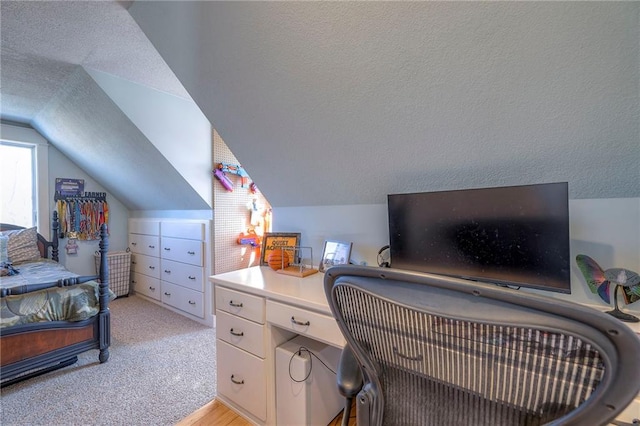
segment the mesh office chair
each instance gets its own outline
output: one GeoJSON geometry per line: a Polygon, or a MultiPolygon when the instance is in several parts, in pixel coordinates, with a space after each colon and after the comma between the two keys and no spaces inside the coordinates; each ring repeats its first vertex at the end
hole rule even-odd
{"type": "Polygon", "coordinates": [[[325,291],[332,311],[363,372],[364,385],[356,400],[358,425],[536,425],[541,424],[584,425],[604,425],[624,409],[640,390],[640,340],[628,327],[609,315],[571,303],[490,285],[433,275],[388,269],[353,266],[335,266],[325,273],[325,291]]]}

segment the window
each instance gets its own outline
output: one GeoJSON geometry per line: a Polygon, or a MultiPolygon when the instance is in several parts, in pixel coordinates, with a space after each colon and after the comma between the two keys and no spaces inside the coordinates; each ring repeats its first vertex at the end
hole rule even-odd
{"type": "Polygon", "coordinates": [[[0,126],[0,158],[2,162],[0,169],[0,222],[14,224],[26,227],[37,226],[40,233],[46,238],[50,238],[50,230],[51,222],[50,217],[48,151],[48,142],[33,128],[23,125],[15,125],[2,122],[0,126]]]}
{"type": "Polygon", "coordinates": [[[36,195],[35,180],[35,145],[27,144],[6,142],[2,141],[0,145],[0,157],[4,166],[0,169],[0,179],[2,183],[0,187],[0,200],[2,207],[0,211],[0,222],[14,224],[26,227],[31,227],[37,224],[36,195]]]}

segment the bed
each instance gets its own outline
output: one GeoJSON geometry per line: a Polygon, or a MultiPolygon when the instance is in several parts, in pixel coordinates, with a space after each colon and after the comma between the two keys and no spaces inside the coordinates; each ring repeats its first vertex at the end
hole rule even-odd
{"type": "Polygon", "coordinates": [[[109,300],[116,297],[108,288],[108,269],[107,264],[108,240],[106,223],[100,229],[100,264],[98,276],[79,276],[67,270],[58,263],[58,240],[59,222],[55,211],[52,223],[52,240],[48,241],[34,229],[7,224],[0,224],[0,255],[4,274],[11,274],[12,266],[17,274],[0,276],[0,377],[1,387],[73,364],[77,361],[77,355],[91,349],[99,349],[99,363],[105,363],[109,357],[110,335],[110,323],[109,300]]]}

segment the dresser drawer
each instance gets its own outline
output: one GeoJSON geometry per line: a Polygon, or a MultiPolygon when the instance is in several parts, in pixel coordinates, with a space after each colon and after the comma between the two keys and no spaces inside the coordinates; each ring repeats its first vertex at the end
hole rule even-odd
{"type": "Polygon", "coordinates": [[[129,247],[132,252],[135,253],[158,257],[160,256],[160,240],[158,236],[154,236],[135,234],[129,234],[129,247]]]}
{"type": "Polygon", "coordinates": [[[161,237],[170,237],[187,239],[203,241],[206,240],[205,235],[205,227],[204,223],[190,222],[176,222],[170,221],[164,222],[163,220],[161,227],[161,237]]]}
{"type": "Polygon", "coordinates": [[[255,355],[261,358],[265,358],[265,340],[264,325],[259,324],[222,311],[218,310],[216,316],[216,331],[218,339],[220,339],[255,355]]]}
{"type": "Polygon", "coordinates": [[[335,319],[331,316],[310,311],[298,308],[269,300],[267,302],[267,322],[288,330],[334,346],[341,347],[345,346],[345,341],[339,329],[335,319]]]}
{"type": "Polygon", "coordinates": [[[265,323],[265,303],[264,298],[233,290],[222,287],[216,286],[215,300],[217,309],[242,317],[261,324],[265,323]]]}
{"type": "Polygon", "coordinates": [[[133,219],[129,221],[129,233],[141,234],[158,236],[160,229],[160,221],[145,220],[141,220],[133,219]]]}
{"type": "Polygon", "coordinates": [[[160,275],[161,279],[196,291],[203,292],[204,288],[203,267],[183,263],[162,259],[160,271],[160,275]]]}
{"type": "Polygon", "coordinates": [[[167,282],[162,282],[162,291],[161,298],[162,302],[200,318],[204,318],[204,295],[203,293],[192,290],[167,282]]]}
{"type": "Polygon", "coordinates": [[[216,343],[217,359],[217,391],[252,414],[259,419],[266,422],[266,374],[265,361],[218,339],[216,343]]]}
{"type": "Polygon", "coordinates": [[[160,290],[161,288],[159,279],[135,272],[132,275],[131,286],[136,293],[152,298],[156,300],[160,300],[160,290]]]}
{"type": "Polygon", "coordinates": [[[204,243],[201,241],[189,240],[164,237],[162,239],[162,243],[161,258],[199,266],[203,266],[203,251],[204,243]]]}
{"type": "Polygon", "coordinates": [[[133,271],[142,274],[157,278],[160,278],[160,258],[141,254],[132,254],[132,262],[131,267],[133,271]]]}

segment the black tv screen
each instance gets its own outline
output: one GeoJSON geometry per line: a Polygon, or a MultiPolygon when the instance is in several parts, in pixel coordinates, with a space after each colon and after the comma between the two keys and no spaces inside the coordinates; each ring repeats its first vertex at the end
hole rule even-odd
{"type": "Polygon", "coordinates": [[[504,285],[529,287],[570,294],[570,260],[569,237],[568,188],[567,182],[531,185],[388,195],[389,235],[391,267],[426,272],[504,285]]]}

